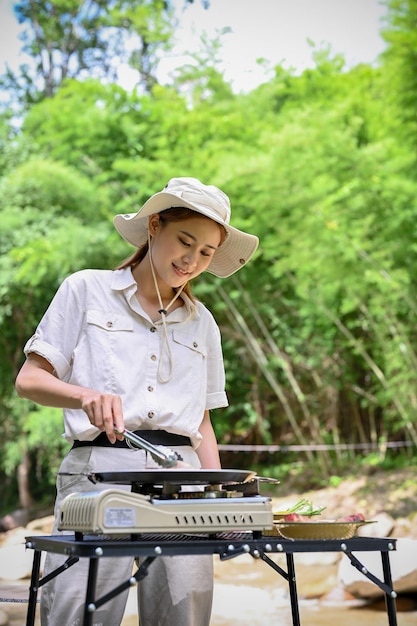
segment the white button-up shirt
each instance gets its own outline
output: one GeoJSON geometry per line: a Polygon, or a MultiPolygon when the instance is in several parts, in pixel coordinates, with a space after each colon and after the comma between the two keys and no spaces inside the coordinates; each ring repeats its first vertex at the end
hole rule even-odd
{"type": "MultiPolygon", "coordinates": [[[[183,293],[184,306],[174,310],[165,317],[172,356],[172,377],[165,383],[158,378],[163,333],[162,322],[153,323],[136,298],[137,285],[129,267],[121,270],[83,270],[72,275],[63,282],[33,335],[24,346],[25,355],[34,352],[42,356],[51,363],[58,378],[69,383],[93,389],[99,392],[121,395],[125,425],[129,430],[157,428],[190,437],[195,448],[201,440],[199,429],[205,410],[228,406],[225,390],[225,377],[219,329],[211,313],[199,302],[194,303],[183,293]]],[[[64,409],[65,438],[69,441],[77,440],[92,440],[99,432],[89,421],[83,410],[64,409]]],[[[163,353],[162,375],[167,374],[166,349],[163,353]]]]}

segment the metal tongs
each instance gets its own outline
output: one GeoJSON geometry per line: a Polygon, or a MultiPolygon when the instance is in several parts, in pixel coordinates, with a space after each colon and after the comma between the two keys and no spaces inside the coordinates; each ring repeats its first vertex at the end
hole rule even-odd
{"type": "Polygon", "coordinates": [[[169,468],[172,467],[176,467],[182,459],[179,454],[169,448],[155,445],[149,442],[135,433],[126,429],[120,431],[114,428],[115,433],[123,436],[127,441],[128,447],[137,447],[146,451],[150,454],[154,461],[163,467],[169,468]]]}

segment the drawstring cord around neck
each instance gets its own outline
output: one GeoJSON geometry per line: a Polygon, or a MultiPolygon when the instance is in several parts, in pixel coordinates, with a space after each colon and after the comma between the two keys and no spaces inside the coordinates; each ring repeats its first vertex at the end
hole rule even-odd
{"type": "Polygon", "coordinates": [[[163,304],[153,263],[151,249],[151,237],[148,229],[148,248],[151,271],[160,307],[159,312],[161,316],[162,324],[162,333],[160,357],[157,374],[159,382],[164,383],[168,382],[171,380],[173,373],[173,357],[169,340],[166,321],[166,316],[169,309],[181,294],[186,284],[181,285],[171,300],[165,308],[163,304]],[[168,360],[168,376],[165,378],[162,374],[162,370],[165,350],[166,351],[168,360]]]}

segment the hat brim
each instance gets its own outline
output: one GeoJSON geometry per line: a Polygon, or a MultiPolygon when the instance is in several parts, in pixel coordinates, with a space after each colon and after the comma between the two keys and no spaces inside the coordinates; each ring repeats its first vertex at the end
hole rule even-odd
{"type": "Polygon", "coordinates": [[[116,215],[113,221],[116,229],[126,241],[138,248],[142,247],[147,241],[148,221],[149,216],[172,207],[183,207],[188,208],[222,225],[227,233],[226,239],[214,254],[207,271],[219,277],[228,277],[240,269],[248,262],[255,252],[259,243],[258,237],[244,232],[222,221],[217,214],[207,206],[196,202],[190,203],[174,194],[162,191],[149,198],[137,213],[116,215]]]}

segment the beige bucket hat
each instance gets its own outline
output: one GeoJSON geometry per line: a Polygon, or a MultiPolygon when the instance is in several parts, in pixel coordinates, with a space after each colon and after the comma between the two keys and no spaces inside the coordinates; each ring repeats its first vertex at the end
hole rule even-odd
{"type": "Polygon", "coordinates": [[[207,270],[218,277],[228,277],[243,267],[250,259],[258,247],[259,241],[257,237],[239,230],[230,225],[231,210],[230,201],[227,195],[215,186],[202,184],[197,178],[184,177],[171,179],[162,191],[152,195],[136,213],[115,215],[114,224],[117,230],[126,241],[139,248],[147,242],[148,219],[151,215],[173,207],[185,207],[197,212],[217,222],[225,228],[227,235],[222,245],[217,249],[207,270]]]}

